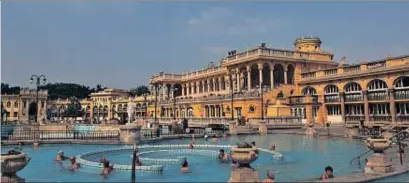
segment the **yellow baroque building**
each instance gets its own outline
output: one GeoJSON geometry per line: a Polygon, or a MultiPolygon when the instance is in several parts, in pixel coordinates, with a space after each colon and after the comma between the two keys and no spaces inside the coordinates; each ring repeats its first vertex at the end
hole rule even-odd
{"type": "MultiPolygon", "coordinates": [[[[303,37],[295,40],[293,50],[279,49],[267,47],[264,43],[257,47],[240,52],[233,50],[217,64],[211,62],[206,68],[180,74],[160,73],[153,75],[149,81],[152,96],[130,97],[126,90],[110,89],[91,94],[90,99],[84,99],[80,101],[82,108],[85,112],[83,119],[93,121],[109,120],[115,118],[121,121],[127,120],[128,116],[127,111],[129,102],[135,103],[135,117],[140,118],[156,118],[163,121],[184,118],[190,118],[206,120],[215,119],[229,119],[241,117],[257,119],[284,116],[293,116],[302,118],[303,122],[323,124],[328,121],[332,123],[364,122],[372,124],[380,124],[400,122],[409,122],[409,55],[397,56],[389,56],[379,60],[351,65],[345,64],[345,57],[338,62],[333,60],[333,54],[321,50],[321,40],[317,37],[303,37]]],[[[29,109],[21,108],[11,108],[15,102],[19,106],[24,102],[32,103],[33,99],[23,98],[24,94],[19,95],[2,95],[2,101],[9,115],[14,120],[24,121],[31,119],[22,114],[28,114],[29,109]]],[[[67,107],[70,102],[66,99],[62,100],[44,101],[48,112],[40,111],[38,115],[47,116],[47,120],[62,120],[61,114],[67,107]]]]}

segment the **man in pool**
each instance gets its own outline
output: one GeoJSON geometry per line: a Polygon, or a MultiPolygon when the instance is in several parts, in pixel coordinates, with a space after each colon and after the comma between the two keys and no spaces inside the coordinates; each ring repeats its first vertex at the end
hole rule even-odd
{"type": "Polygon", "coordinates": [[[204,137],[205,141],[208,141],[208,136],[205,132],[204,137]]]}
{"type": "Polygon", "coordinates": [[[219,152],[218,159],[221,161],[229,161],[229,157],[224,151],[224,149],[220,149],[219,152]]]}
{"type": "Polygon", "coordinates": [[[105,163],[108,163],[108,167],[112,170],[113,170],[113,165],[110,165],[109,160],[107,158],[103,157],[100,159],[100,163],[102,163],[105,167],[105,163]]]}
{"type": "Polygon", "coordinates": [[[76,170],[80,167],[79,163],[76,162],[76,158],[74,157],[70,157],[71,165],[70,171],[71,170],[76,170]]]}
{"type": "Polygon", "coordinates": [[[68,157],[64,156],[64,152],[61,150],[59,150],[57,155],[55,159],[55,161],[63,161],[67,159],[67,158],[68,157]]]}
{"type": "Polygon", "coordinates": [[[324,180],[334,178],[333,172],[333,168],[331,166],[327,166],[325,169],[325,173],[321,176],[321,180],[324,180]]]}
{"type": "Polygon", "coordinates": [[[136,156],[135,163],[136,166],[142,166],[142,164],[139,158],[139,156],[136,156]]]}
{"type": "Polygon", "coordinates": [[[268,183],[275,182],[275,177],[273,172],[272,171],[268,171],[266,176],[268,176],[261,182],[264,183],[268,183]]]}
{"type": "Polygon", "coordinates": [[[184,173],[188,173],[189,171],[188,164],[187,160],[184,160],[182,164],[181,172],[184,173]]]}

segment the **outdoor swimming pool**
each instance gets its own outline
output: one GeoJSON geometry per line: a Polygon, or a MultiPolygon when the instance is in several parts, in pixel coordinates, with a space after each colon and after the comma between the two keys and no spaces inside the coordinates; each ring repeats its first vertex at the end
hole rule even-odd
{"type": "MultiPolygon", "coordinates": [[[[258,147],[268,149],[271,144],[275,144],[278,152],[284,155],[284,159],[274,159],[271,154],[260,152],[259,158],[251,165],[256,169],[260,172],[260,179],[264,178],[266,170],[276,170],[276,181],[292,181],[318,178],[323,171],[324,167],[329,165],[333,167],[336,176],[347,175],[358,169],[356,165],[350,165],[349,160],[366,149],[365,145],[361,142],[355,140],[335,138],[331,139],[320,138],[316,139],[307,136],[276,134],[271,134],[262,136],[257,135],[245,136],[235,136],[229,137],[224,141],[220,141],[220,144],[226,144],[234,145],[238,142],[248,142],[255,141],[258,147]]],[[[66,145],[62,144],[54,145],[47,145],[45,144],[36,149],[31,146],[24,146],[23,150],[32,158],[30,162],[18,175],[30,182],[102,182],[130,182],[130,171],[119,171],[114,170],[108,177],[99,177],[100,169],[88,167],[82,167],[76,172],[72,172],[67,169],[63,169],[53,162],[58,150],[63,149],[66,156],[72,156],[92,151],[100,150],[108,148],[122,147],[125,145],[66,145]]],[[[161,182],[203,182],[207,181],[216,182],[224,182],[228,180],[230,176],[231,165],[219,163],[214,157],[205,155],[185,154],[188,160],[191,173],[185,174],[180,173],[180,164],[168,164],[164,165],[163,172],[137,172],[136,177],[136,182],[156,181],[161,182]]],[[[130,152],[119,152],[105,155],[112,163],[131,164],[130,152]]],[[[153,144],[187,144],[190,139],[179,139],[175,140],[169,140],[152,143],[153,144]]],[[[154,153],[146,156],[158,158],[169,157],[175,158],[181,155],[166,152],[167,155],[154,153]]],[[[196,144],[205,144],[211,142],[206,142],[202,139],[196,139],[196,144]]],[[[2,152],[8,148],[3,148],[2,152]]]]}

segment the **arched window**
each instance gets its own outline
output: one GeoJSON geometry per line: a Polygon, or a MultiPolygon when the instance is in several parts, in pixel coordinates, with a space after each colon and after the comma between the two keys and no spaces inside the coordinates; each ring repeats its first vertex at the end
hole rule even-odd
{"type": "Polygon", "coordinates": [[[15,101],[14,106],[16,108],[18,108],[19,104],[18,106],[18,101],[15,101]]]}
{"type": "Polygon", "coordinates": [[[388,88],[388,87],[385,81],[377,79],[374,80],[373,79],[370,83],[369,81],[368,87],[368,91],[384,90],[387,90],[388,88]]]}
{"type": "Polygon", "coordinates": [[[349,83],[345,86],[345,101],[349,102],[350,101],[362,101],[363,99],[362,90],[361,86],[357,83],[353,82],[349,83]]]}
{"type": "Polygon", "coordinates": [[[284,84],[284,69],[282,65],[280,64],[275,64],[274,67],[273,75],[274,79],[274,86],[281,84],[284,84]]]}
{"type": "Polygon", "coordinates": [[[394,84],[395,88],[409,88],[409,76],[402,76],[395,80],[394,84]]]}
{"type": "Polygon", "coordinates": [[[191,108],[189,108],[188,113],[188,117],[193,117],[193,109],[191,108]]]}
{"type": "Polygon", "coordinates": [[[11,102],[9,100],[6,104],[7,108],[10,108],[11,106],[11,102]]]}
{"type": "Polygon", "coordinates": [[[354,93],[361,92],[362,90],[361,86],[357,83],[353,82],[349,83],[345,86],[345,93],[354,93]]]}
{"type": "Polygon", "coordinates": [[[324,90],[324,93],[327,94],[338,94],[339,92],[339,90],[337,86],[335,85],[330,84],[332,85],[327,85],[324,90]]]}
{"type": "Polygon", "coordinates": [[[312,87],[308,86],[306,87],[302,90],[302,94],[305,96],[306,95],[317,95],[317,93],[315,89],[312,87]]]}
{"type": "Polygon", "coordinates": [[[290,64],[289,66],[288,64],[287,73],[287,84],[294,84],[294,66],[290,64]]]}
{"type": "MultiPolygon", "coordinates": [[[[324,99],[325,103],[334,102],[340,102],[340,98],[338,94],[339,94],[339,89],[336,85],[330,84],[331,85],[327,85],[324,89],[324,99]]],[[[331,109],[332,111],[332,108],[328,108],[326,109],[331,109]]]]}
{"type": "MultiPolygon", "coordinates": [[[[394,89],[395,87],[394,95],[395,99],[408,99],[409,97],[409,76],[404,76],[400,77],[394,81],[394,89]]],[[[408,110],[409,112],[409,107],[408,110]]]]}
{"type": "Polygon", "coordinates": [[[122,109],[122,104],[119,104],[118,107],[118,109],[116,110],[121,111],[122,109]]]}

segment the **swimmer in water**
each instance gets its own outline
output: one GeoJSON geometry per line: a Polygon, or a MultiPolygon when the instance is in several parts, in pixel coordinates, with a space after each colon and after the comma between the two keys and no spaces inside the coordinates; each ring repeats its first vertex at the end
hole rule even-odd
{"type": "Polygon", "coordinates": [[[268,183],[275,182],[275,177],[273,172],[272,171],[268,171],[266,176],[268,176],[261,182],[264,183],[268,183]]]}
{"type": "Polygon", "coordinates": [[[276,150],[276,146],[273,144],[272,143],[270,150],[271,151],[275,151],[276,150]]]}
{"type": "Polygon", "coordinates": [[[136,156],[135,163],[136,166],[142,166],[142,164],[139,158],[139,156],[136,156]]]}
{"type": "Polygon", "coordinates": [[[181,171],[183,173],[188,173],[189,172],[188,163],[186,159],[184,162],[183,160],[181,171]]]}
{"type": "Polygon", "coordinates": [[[212,139],[212,143],[213,142],[217,143],[219,139],[218,138],[216,135],[213,135],[212,139]]]}
{"type": "Polygon", "coordinates": [[[67,159],[67,158],[68,157],[64,156],[64,152],[61,150],[59,151],[58,152],[58,153],[55,159],[55,161],[63,161],[67,159]]]}
{"type": "Polygon", "coordinates": [[[108,161],[105,161],[103,164],[104,167],[101,173],[101,175],[107,175],[111,173],[112,169],[110,166],[108,161]]]}
{"type": "Polygon", "coordinates": [[[208,135],[206,133],[204,136],[205,141],[208,141],[208,135]]]}
{"type": "Polygon", "coordinates": [[[194,149],[194,144],[193,146],[194,142],[193,139],[189,144],[189,149],[194,149]]]}
{"type": "Polygon", "coordinates": [[[229,159],[228,153],[227,155],[224,150],[225,149],[220,149],[219,152],[218,159],[221,161],[228,161],[229,159]]]}
{"type": "Polygon", "coordinates": [[[327,166],[325,169],[325,173],[321,176],[321,180],[324,180],[334,178],[333,172],[333,168],[331,166],[327,166]]]}
{"type": "Polygon", "coordinates": [[[70,157],[71,165],[70,171],[71,170],[76,170],[80,167],[79,163],[76,162],[76,158],[74,157],[70,157]]]}

